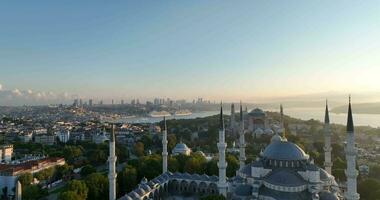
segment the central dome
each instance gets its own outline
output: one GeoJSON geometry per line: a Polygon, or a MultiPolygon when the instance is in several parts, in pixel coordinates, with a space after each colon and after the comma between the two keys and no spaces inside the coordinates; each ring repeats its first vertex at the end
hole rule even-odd
{"type": "Polygon", "coordinates": [[[276,141],[272,142],[267,146],[263,152],[262,156],[268,159],[277,160],[307,160],[309,157],[300,147],[293,143],[286,141],[282,140],[280,141],[276,141]]]}

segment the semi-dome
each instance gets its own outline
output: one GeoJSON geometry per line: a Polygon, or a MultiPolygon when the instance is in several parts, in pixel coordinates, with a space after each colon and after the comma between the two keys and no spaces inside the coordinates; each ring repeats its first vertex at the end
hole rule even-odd
{"type": "Polygon", "coordinates": [[[272,142],[267,146],[263,152],[262,156],[268,159],[279,160],[307,160],[309,157],[300,147],[293,143],[283,140],[279,140],[281,141],[276,141],[272,142]]]}
{"type": "Polygon", "coordinates": [[[280,186],[295,187],[302,186],[306,185],[306,183],[302,177],[298,174],[289,170],[276,170],[267,175],[267,177],[263,180],[266,182],[276,186],[280,186]]]}

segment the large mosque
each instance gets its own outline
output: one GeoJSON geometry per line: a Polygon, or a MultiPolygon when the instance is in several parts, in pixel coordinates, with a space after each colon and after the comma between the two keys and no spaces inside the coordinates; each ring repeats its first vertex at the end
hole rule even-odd
{"type": "MultiPolygon", "coordinates": [[[[194,199],[203,195],[219,194],[229,199],[241,200],[245,199],[256,200],[359,200],[357,189],[356,151],[354,143],[354,127],[352,117],[351,100],[348,107],[346,143],[345,149],[347,164],[346,174],[347,178],[346,184],[347,188],[343,195],[331,173],[332,166],[331,155],[331,138],[329,114],[327,104],[325,113],[324,128],[324,136],[325,140],[324,153],[325,157],[324,168],[321,168],[314,164],[313,159],[298,146],[287,140],[285,136],[280,133],[284,131],[283,122],[283,113],[281,108],[281,127],[272,138],[270,143],[259,155],[256,160],[251,163],[246,164],[244,135],[246,131],[244,124],[242,107],[240,105],[239,146],[239,157],[240,167],[235,177],[227,178],[226,173],[227,163],[225,159],[226,152],[225,132],[222,107],[220,111],[220,121],[219,138],[217,143],[218,151],[218,164],[219,172],[218,176],[212,176],[173,172],[168,171],[167,133],[166,122],[163,131],[162,174],[151,180],[144,179],[134,190],[119,199],[124,200],[167,199],[183,199],[184,195],[192,194],[194,199]]],[[[110,200],[115,200],[116,177],[115,166],[116,158],[114,148],[114,139],[110,139],[110,146],[109,170],[110,191],[110,200]]]]}

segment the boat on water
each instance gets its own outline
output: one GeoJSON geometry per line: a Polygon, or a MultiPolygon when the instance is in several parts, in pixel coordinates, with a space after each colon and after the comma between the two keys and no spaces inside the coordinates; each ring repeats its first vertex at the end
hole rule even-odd
{"type": "Polygon", "coordinates": [[[182,110],[179,110],[174,113],[175,116],[185,116],[192,115],[192,112],[190,110],[186,109],[182,110]]]}
{"type": "Polygon", "coordinates": [[[156,118],[159,117],[168,117],[172,115],[168,112],[166,111],[151,111],[153,112],[149,113],[149,116],[152,117],[156,118]]]}

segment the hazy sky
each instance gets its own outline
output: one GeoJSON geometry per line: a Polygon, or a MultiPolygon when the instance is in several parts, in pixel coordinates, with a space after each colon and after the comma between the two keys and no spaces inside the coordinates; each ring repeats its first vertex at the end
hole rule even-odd
{"type": "Polygon", "coordinates": [[[243,99],[248,101],[258,96],[282,96],[335,91],[345,93],[380,91],[380,1],[246,1],[111,1],[64,1],[1,1],[0,9],[0,87],[3,97],[32,95],[31,99],[52,96],[56,98],[69,97],[74,94],[87,97],[95,96],[102,98],[122,98],[163,96],[189,99],[201,96],[205,98],[233,100],[243,99]]]}

